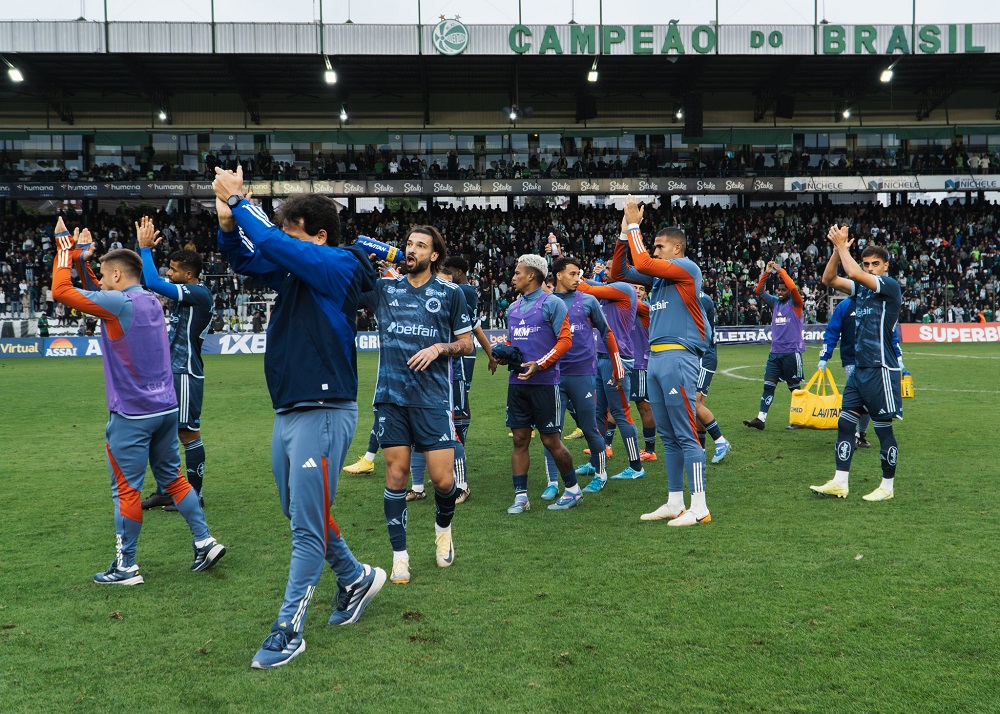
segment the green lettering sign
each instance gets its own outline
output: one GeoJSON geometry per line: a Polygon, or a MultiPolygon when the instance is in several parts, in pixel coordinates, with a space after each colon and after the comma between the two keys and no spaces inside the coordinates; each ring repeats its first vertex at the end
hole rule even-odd
{"type": "Polygon", "coordinates": [[[763,47],[765,37],[763,32],[758,30],[752,30],[750,33],[750,47],[754,49],[763,47]]]}
{"type": "Polygon", "coordinates": [[[594,54],[596,51],[596,26],[571,25],[571,47],[570,52],[573,54],[594,54]]]}
{"type": "Polygon", "coordinates": [[[860,25],[855,27],[854,50],[855,54],[860,54],[863,48],[868,54],[876,54],[874,43],[876,38],[876,31],[874,26],[868,25],[860,25]]]}
{"type": "Polygon", "coordinates": [[[948,25],[948,53],[955,53],[957,50],[957,25],[948,25]]]}
{"type": "Polygon", "coordinates": [[[624,28],[616,25],[606,25],[603,27],[602,42],[602,53],[609,54],[613,45],[624,42],[626,35],[624,28]]]}
{"type": "Polygon", "coordinates": [[[638,25],[633,27],[633,54],[652,54],[654,50],[653,47],[653,27],[648,25],[638,25]]]}
{"type": "Polygon", "coordinates": [[[511,50],[520,54],[526,53],[530,48],[530,43],[529,39],[533,33],[527,26],[521,25],[515,25],[509,32],[508,40],[511,50]]]}
{"type": "Polygon", "coordinates": [[[886,54],[893,54],[898,51],[904,54],[910,54],[909,45],[906,34],[906,27],[898,25],[893,28],[891,37],[886,48],[886,54]]]}
{"type": "Polygon", "coordinates": [[[783,35],[780,31],[774,30],[776,31],[771,32],[768,38],[768,43],[772,48],[776,48],[780,47],[783,43],[783,35]]]}
{"type": "Polygon", "coordinates": [[[844,52],[846,44],[844,39],[845,31],[843,27],[839,25],[823,25],[823,54],[839,54],[844,52]]]}
{"type": "Polygon", "coordinates": [[[935,25],[929,25],[921,28],[918,34],[921,41],[918,48],[921,52],[931,54],[936,53],[941,49],[940,32],[940,28],[935,25]]]}
{"type": "Polygon", "coordinates": [[[551,50],[558,54],[562,54],[563,52],[555,26],[550,25],[545,28],[542,40],[539,46],[538,53],[543,54],[551,50]]]}
{"type": "Polygon", "coordinates": [[[674,22],[668,25],[663,47],[662,45],[661,53],[665,53],[675,52],[678,54],[685,54],[685,49],[677,26],[674,22]]]}
{"type": "Polygon", "coordinates": [[[964,48],[966,53],[980,53],[985,52],[985,46],[978,46],[974,44],[973,35],[973,30],[974,26],[968,23],[965,27],[965,37],[964,48]]]}
{"type": "Polygon", "coordinates": [[[716,39],[716,34],[713,27],[705,25],[696,26],[692,34],[692,46],[697,53],[708,53],[714,50],[716,39]]]}

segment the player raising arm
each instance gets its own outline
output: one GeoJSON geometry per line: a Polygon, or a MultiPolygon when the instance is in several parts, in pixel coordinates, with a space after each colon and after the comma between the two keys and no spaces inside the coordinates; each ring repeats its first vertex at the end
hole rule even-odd
{"type": "Polygon", "coordinates": [[[329,624],[348,625],[356,621],[387,579],[384,570],[359,563],[349,549],[331,512],[339,477],[357,422],[356,314],[361,293],[372,288],[375,275],[367,255],[359,249],[339,249],[340,225],[337,204],[321,194],[304,194],[285,199],[276,218],[280,229],[257,207],[244,198],[242,170],[232,173],[217,168],[214,187],[219,223],[218,246],[235,271],[251,276],[279,293],[268,325],[264,372],[275,415],[271,446],[271,463],[282,511],[290,521],[292,535],[290,568],[283,601],[271,631],[252,660],[251,668],[268,669],[285,665],[306,649],[302,633],[308,609],[326,561],[337,575],[338,594],[329,624]]]}
{"type": "MultiPolygon", "coordinates": [[[[169,337],[174,388],[179,403],[178,434],[185,454],[186,477],[196,492],[203,507],[202,489],[205,461],[205,453],[200,431],[200,420],[204,390],[204,367],[201,352],[202,344],[212,318],[214,301],[211,291],[200,279],[202,260],[198,253],[190,250],[177,250],[169,256],[168,281],[163,280],[157,270],[151,249],[163,240],[150,218],[143,216],[141,223],[136,222],[135,227],[143,265],[143,280],[147,289],[172,300],[169,337]]],[[[141,502],[143,510],[162,505],[164,510],[176,510],[171,498],[158,487],[156,492],[141,502]]]]}
{"type": "Polygon", "coordinates": [[[650,297],[650,357],[648,367],[648,391],[658,433],[664,446],[664,459],[668,481],[668,502],[641,517],[644,521],[669,519],[668,526],[686,526],[711,522],[705,495],[705,452],[697,438],[696,394],[700,360],[712,335],[699,296],[702,280],[700,268],[685,256],[687,238],[679,227],[663,228],[655,237],[652,257],[647,253],[639,226],[643,218],[643,210],[638,208],[633,196],[626,198],[624,216],[629,232],[620,236],[615,248],[611,271],[613,279],[621,279],[648,286],[650,297]],[[690,482],[691,498],[690,510],[684,507],[684,472],[686,468],[690,482]],[[626,266],[626,250],[630,254],[634,269],[626,266]]]}
{"type": "Polygon", "coordinates": [[[193,534],[195,558],[191,570],[206,570],[225,554],[225,548],[211,537],[196,493],[181,473],[177,439],[177,406],[170,366],[170,353],[160,300],[140,287],[142,260],[133,250],[115,249],[101,258],[101,277],[99,283],[87,262],[95,250],[88,230],[70,236],[61,217],[55,228],[58,251],[52,267],[52,292],[55,300],[81,312],[101,318],[101,343],[109,418],[106,430],[106,450],[111,480],[117,548],[115,560],[106,571],[93,576],[97,584],[136,585],[144,581],[134,560],[143,519],[140,496],[148,462],[157,482],[172,499],[193,534]],[[83,284],[90,289],[81,290],[72,285],[71,264],[75,266],[83,284]]]}
{"type": "Polygon", "coordinates": [[[900,366],[893,340],[902,298],[899,282],[888,276],[889,256],[885,248],[870,243],[862,253],[862,266],[849,254],[853,240],[848,239],[849,227],[833,225],[827,235],[835,250],[823,273],[823,283],[845,294],[856,296],[856,367],[844,390],[835,452],[836,468],[834,478],[822,485],[809,487],[813,493],[846,498],[849,492],[849,471],[856,443],[855,436],[861,414],[867,412],[871,417],[875,432],[879,440],[883,478],[879,487],[862,498],[867,501],[883,501],[893,498],[898,446],[893,432],[892,418],[902,418],[901,383],[900,366]],[[846,277],[838,276],[838,265],[843,267],[846,277]]]}

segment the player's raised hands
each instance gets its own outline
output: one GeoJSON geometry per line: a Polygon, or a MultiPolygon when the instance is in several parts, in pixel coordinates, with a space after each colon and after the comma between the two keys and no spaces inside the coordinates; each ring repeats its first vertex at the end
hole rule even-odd
{"type": "Polygon", "coordinates": [[[75,240],[68,230],[62,216],[59,216],[57,220],[54,233],[57,247],[58,250],[69,250],[73,248],[75,244],[75,240]]]}
{"type": "Polygon", "coordinates": [[[217,198],[224,202],[232,195],[244,196],[243,183],[243,171],[242,166],[238,166],[235,172],[226,170],[219,167],[215,167],[216,177],[213,183],[213,189],[217,198]]]}
{"type": "Polygon", "coordinates": [[[88,260],[96,253],[96,244],[91,233],[88,228],[74,229],[74,241],[77,247],[81,248],[83,252],[81,256],[84,260],[88,260]]]}
{"type": "Polygon", "coordinates": [[[835,224],[830,227],[827,236],[828,239],[836,248],[845,247],[849,248],[853,241],[848,242],[849,238],[849,228],[847,225],[841,226],[835,224]]]}
{"type": "Polygon", "coordinates": [[[771,260],[766,265],[766,272],[769,272],[775,274],[780,270],[780,267],[775,261],[771,260]]]}
{"type": "Polygon", "coordinates": [[[153,221],[147,216],[143,216],[140,222],[136,222],[135,225],[137,240],[140,248],[152,248],[160,243],[164,239],[158,231],[156,231],[153,221]]]}
{"type": "Polygon", "coordinates": [[[629,224],[641,224],[644,214],[644,208],[639,208],[634,197],[631,194],[626,197],[624,208],[624,214],[623,221],[626,225],[626,231],[629,224]]]}

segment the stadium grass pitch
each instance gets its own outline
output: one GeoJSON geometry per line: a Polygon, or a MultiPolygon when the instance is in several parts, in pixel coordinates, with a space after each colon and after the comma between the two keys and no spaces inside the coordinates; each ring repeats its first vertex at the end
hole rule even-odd
{"type": "MultiPolygon", "coordinates": [[[[533,444],[530,490],[534,510],[511,517],[510,444],[504,424],[505,375],[490,376],[481,358],[475,376],[468,455],[472,499],[458,508],[455,524],[456,563],[444,571],[434,565],[432,498],[409,505],[409,543],[413,580],[407,587],[387,584],[355,626],[334,628],[326,624],[336,584],[328,571],[317,589],[305,631],[307,652],[284,669],[252,672],[248,665],[278,610],[287,574],[291,534],[280,512],[269,465],[271,414],[259,356],[208,357],[203,433],[208,457],[205,496],[212,532],[230,551],[216,570],[190,573],[190,535],[177,513],[147,512],[137,556],[147,583],[135,588],[100,588],[90,578],[112,560],[114,541],[103,441],[103,378],[99,358],[1,360],[0,477],[0,711],[190,711],[233,712],[294,710],[483,712],[492,711],[997,711],[1000,707],[996,545],[1000,537],[997,421],[1000,356],[995,345],[907,346],[905,361],[915,378],[916,398],[905,400],[905,421],[896,425],[901,452],[896,499],[874,505],[861,500],[880,480],[878,447],[856,454],[848,500],[820,499],[807,490],[832,476],[834,432],[785,431],[789,395],[780,388],[765,433],[745,429],[741,420],[756,415],[767,348],[724,346],[708,402],[735,448],[723,463],[706,472],[712,524],[679,530],[637,519],[666,499],[662,460],[648,465],[645,480],[613,483],[569,512],[547,512],[539,496],[544,484],[540,444],[533,444]]],[[[378,457],[375,477],[342,476],[333,513],[358,559],[387,568],[392,564],[382,511],[383,461],[378,457]]],[[[365,451],[377,356],[359,354],[361,409],[352,460],[365,451]]],[[[618,436],[611,470],[625,467],[618,436]]],[[[568,444],[581,463],[583,439],[568,444]]],[[[814,366],[819,351],[812,347],[804,364],[814,366]]]]}

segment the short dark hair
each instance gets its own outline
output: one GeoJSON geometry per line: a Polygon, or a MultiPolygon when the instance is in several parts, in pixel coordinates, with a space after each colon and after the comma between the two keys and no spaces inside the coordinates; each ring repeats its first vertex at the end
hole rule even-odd
{"type": "Polygon", "coordinates": [[[548,284],[554,285],[556,280],[555,273],[550,271],[545,277],[544,282],[548,284]]]}
{"type": "Polygon", "coordinates": [[[884,247],[871,243],[863,251],[861,257],[874,256],[880,259],[885,263],[889,263],[889,253],[884,247]]]}
{"type": "Polygon", "coordinates": [[[678,226],[671,226],[659,230],[655,237],[664,237],[673,242],[681,243],[682,250],[686,250],[687,241],[684,231],[678,226]]]}
{"type": "Polygon", "coordinates": [[[415,225],[411,227],[406,236],[406,242],[415,233],[420,233],[431,236],[432,240],[432,251],[438,253],[438,259],[432,262],[431,267],[432,274],[438,272],[441,265],[448,259],[448,254],[447,245],[441,234],[434,226],[426,225],[415,225]]]}
{"type": "Polygon", "coordinates": [[[316,193],[309,193],[295,195],[285,199],[275,214],[275,223],[280,227],[287,223],[298,224],[301,219],[303,223],[302,228],[309,236],[316,236],[321,230],[325,230],[327,235],[326,244],[330,246],[338,246],[341,241],[341,230],[338,206],[333,200],[324,195],[316,193]]]}
{"type": "Polygon", "coordinates": [[[110,263],[116,266],[129,276],[137,279],[141,276],[142,270],[142,259],[139,254],[131,250],[122,248],[110,251],[101,258],[102,270],[103,273],[103,266],[110,263]]]}
{"type": "Polygon", "coordinates": [[[450,255],[444,262],[444,268],[454,271],[459,271],[463,273],[467,273],[469,269],[469,263],[462,255],[450,255]]]}
{"type": "Polygon", "coordinates": [[[554,276],[564,271],[569,265],[573,265],[582,270],[582,263],[578,258],[571,256],[563,256],[552,262],[550,269],[550,274],[554,276]]]}
{"type": "Polygon", "coordinates": [[[185,249],[172,252],[169,257],[169,261],[177,264],[183,270],[190,270],[196,278],[201,274],[203,267],[203,262],[201,257],[197,252],[185,249]]]}

